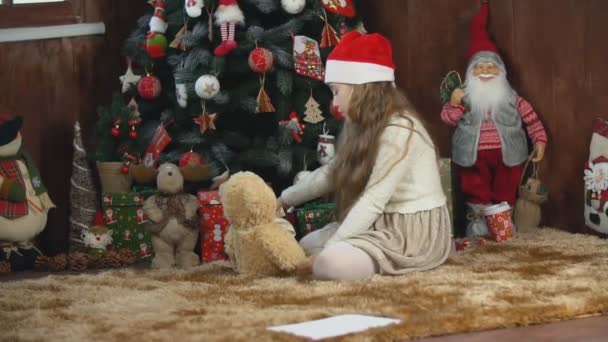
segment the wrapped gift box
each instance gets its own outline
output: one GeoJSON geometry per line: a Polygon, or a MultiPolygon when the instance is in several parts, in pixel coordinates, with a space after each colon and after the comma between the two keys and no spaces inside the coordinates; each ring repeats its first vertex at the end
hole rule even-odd
{"type": "Polygon", "coordinates": [[[329,203],[315,202],[306,204],[302,207],[295,210],[296,218],[296,228],[297,238],[299,239],[312,232],[323,227],[336,220],[335,211],[336,207],[334,203],[329,203]]]}
{"type": "Polygon", "coordinates": [[[153,249],[151,241],[151,235],[146,228],[147,219],[143,209],[143,196],[138,193],[108,193],[103,195],[102,205],[104,222],[107,227],[112,230],[112,247],[117,249],[126,248],[134,252],[139,261],[150,260],[153,256],[153,249]]]}
{"type": "Polygon", "coordinates": [[[197,195],[200,204],[201,242],[201,262],[209,262],[228,259],[224,252],[224,240],[228,227],[228,222],[224,215],[223,208],[217,191],[200,191],[197,195]]]}

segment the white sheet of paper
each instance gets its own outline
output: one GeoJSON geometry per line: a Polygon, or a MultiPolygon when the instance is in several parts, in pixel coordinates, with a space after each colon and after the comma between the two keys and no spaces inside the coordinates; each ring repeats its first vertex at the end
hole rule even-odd
{"type": "Polygon", "coordinates": [[[341,315],[318,320],[280,326],[266,328],[272,331],[289,333],[295,335],[316,340],[344,335],[352,333],[364,331],[373,328],[382,327],[387,325],[400,323],[400,319],[395,319],[372,316],[352,314],[341,315]]]}

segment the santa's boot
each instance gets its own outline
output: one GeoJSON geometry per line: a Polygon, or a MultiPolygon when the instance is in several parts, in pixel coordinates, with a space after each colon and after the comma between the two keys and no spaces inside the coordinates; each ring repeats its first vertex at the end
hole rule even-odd
{"type": "Polygon", "coordinates": [[[466,236],[468,237],[487,236],[489,233],[488,229],[483,212],[484,209],[490,205],[467,203],[468,208],[466,218],[467,219],[466,236]]]}
{"type": "Polygon", "coordinates": [[[229,23],[222,23],[221,26],[222,43],[213,51],[216,56],[225,56],[235,49],[238,45],[234,39],[235,33],[235,25],[234,21],[229,23]]]}

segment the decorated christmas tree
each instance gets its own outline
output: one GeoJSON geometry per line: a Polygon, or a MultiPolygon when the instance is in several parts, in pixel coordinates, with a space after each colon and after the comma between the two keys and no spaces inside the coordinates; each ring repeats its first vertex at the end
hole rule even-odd
{"type": "MultiPolygon", "coordinates": [[[[200,163],[205,165],[207,172],[204,182],[230,171],[250,170],[259,174],[279,190],[291,183],[295,174],[304,169],[313,169],[318,165],[317,150],[320,134],[338,135],[342,124],[330,114],[331,92],[324,83],[324,60],[345,31],[362,27],[351,0],[152,0],[149,14],[141,18],[125,45],[127,70],[121,78],[124,102],[135,99],[138,116],[142,121],[126,131],[153,127],[151,135],[144,131],[147,148],[135,148],[135,163],[151,166],[164,162],[173,162],[182,166],[200,163]]],[[[108,120],[97,125],[98,139],[112,139],[114,121],[108,120]]],[[[133,120],[132,111],[123,113],[133,120]]],[[[114,144],[110,149],[116,150],[120,145],[114,144]]]]}

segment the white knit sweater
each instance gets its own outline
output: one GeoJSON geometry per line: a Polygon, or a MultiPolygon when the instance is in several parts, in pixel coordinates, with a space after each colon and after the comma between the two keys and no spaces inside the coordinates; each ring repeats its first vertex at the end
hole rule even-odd
{"type": "MultiPolygon", "coordinates": [[[[370,229],[381,215],[391,213],[409,214],[433,209],[445,205],[446,199],[441,184],[436,153],[428,133],[416,118],[409,116],[414,123],[413,130],[395,126],[388,126],[382,134],[377,158],[366,187],[347,215],[334,235],[326,245],[349,238],[370,229]],[[406,156],[391,169],[391,167],[405,154],[408,137],[413,134],[406,156]]],[[[314,171],[295,185],[283,191],[281,198],[287,205],[296,206],[329,193],[329,172],[331,163],[314,171]]],[[[411,128],[411,123],[403,118],[395,117],[390,123],[411,128]]]]}

